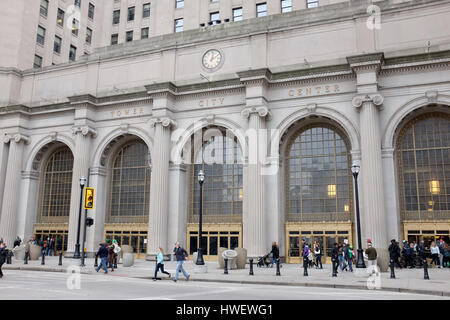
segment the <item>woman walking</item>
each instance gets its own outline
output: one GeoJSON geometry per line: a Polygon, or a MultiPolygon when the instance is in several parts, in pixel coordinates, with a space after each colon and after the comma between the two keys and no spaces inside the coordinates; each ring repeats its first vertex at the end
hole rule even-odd
{"type": "Polygon", "coordinates": [[[272,257],[271,266],[273,266],[279,258],[279,249],[276,242],[272,242],[272,249],[270,253],[272,254],[272,257]]]}
{"type": "Polygon", "coordinates": [[[322,258],[323,252],[321,247],[319,243],[317,241],[314,248],[314,252],[316,259],[316,269],[318,269],[320,263],[320,269],[323,269],[321,258],[322,258]]]}
{"type": "Polygon", "coordinates": [[[437,247],[434,241],[433,241],[430,248],[431,252],[432,259],[430,267],[433,263],[434,261],[436,267],[437,264],[438,268],[440,268],[440,261],[439,257],[440,251],[438,245],[437,247]]]}
{"type": "Polygon", "coordinates": [[[156,281],[157,279],[157,273],[160,269],[161,271],[161,272],[168,275],[170,279],[171,276],[169,272],[164,271],[164,265],[163,250],[160,246],[158,249],[157,257],[157,261],[154,276],[153,281],[156,281]]]}
{"type": "Polygon", "coordinates": [[[443,248],[443,267],[450,267],[450,248],[448,244],[446,243],[444,243],[443,248]]]}

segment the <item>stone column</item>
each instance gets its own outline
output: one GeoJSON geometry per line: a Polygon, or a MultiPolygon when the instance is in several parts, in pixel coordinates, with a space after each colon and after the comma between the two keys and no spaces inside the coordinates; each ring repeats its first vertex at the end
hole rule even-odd
{"type": "Polygon", "coordinates": [[[6,137],[6,143],[9,140],[10,145],[8,157],[8,162],[6,172],[6,177],[4,182],[5,186],[2,204],[2,214],[0,220],[0,238],[2,236],[8,247],[12,248],[15,236],[17,236],[17,220],[19,205],[21,199],[20,194],[21,174],[23,158],[24,145],[29,143],[29,138],[21,134],[17,134],[11,139],[6,137]]]}
{"type": "Polygon", "coordinates": [[[156,255],[157,248],[161,246],[166,254],[170,251],[167,243],[168,235],[168,211],[169,177],[170,143],[171,126],[177,125],[174,121],[167,117],[160,118],[155,118],[150,120],[150,126],[154,128],[154,143],[151,155],[151,163],[152,167],[151,176],[149,216],[148,242],[147,253],[147,260],[153,259],[156,255]]]}
{"type": "MultiPolygon", "coordinates": [[[[80,185],[80,179],[83,175],[87,180],[91,153],[91,138],[96,136],[96,131],[88,126],[75,126],[72,131],[75,136],[75,147],[73,169],[72,179],[71,200],[70,205],[69,228],[67,254],[69,256],[73,255],[75,249],[75,245],[77,241],[77,236],[80,201],[80,194],[81,190],[80,185]]],[[[81,245],[83,237],[83,228],[82,228],[84,221],[83,217],[84,213],[84,208],[82,211],[80,233],[80,252],[81,250],[81,245]]]]}
{"type": "MultiPolygon", "coordinates": [[[[5,181],[6,179],[6,172],[8,160],[9,146],[9,142],[11,138],[10,136],[6,135],[1,139],[0,144],[0,181],[5,181]]],[[[3,197],[4,191],[5,183],[0,183],[0,217],[1,217],[3,197]]]]}
{"type": "Polygon", "coordinates": [[[353,105],[360,111],[361,159],[362,160],[360,173],[362,185],[360,197],[363,198],[363,206],[361,212],[361,220],[362,244],[364,248],[369,237],[372,241],[373,245],[379,253],[379,264],[382,269],[387,269],[388,257],[386,262],[385,252],[388,244],[387,238],[383,186],[383,178],[381,148],[381,140],[378,108],[383,102],[383,98],[379,93],[359,95],[353,98],[353,105]]]}
{"type": "Polygon", "coordinates": [[[243,110],[242,115],[249,120],[247,135],[248,141],[247,187],[244,191],[244,199],[247,203],[243,205],[247,208],[247,215],[243,217],[243,238],[244,248],[247,248],[248,257],[257,257],[267,252],[268,246],[266,235],[267,231],[266,226],[266,211],[264,164],[267,146],[267,138],[264,133],[266,118],[270,113],[267,107],[263,106],[259,107],[250,107],[243,110]]]}

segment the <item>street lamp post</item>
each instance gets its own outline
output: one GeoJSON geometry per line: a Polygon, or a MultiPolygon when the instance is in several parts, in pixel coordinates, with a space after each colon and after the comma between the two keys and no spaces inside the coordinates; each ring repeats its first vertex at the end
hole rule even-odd
{"type": "Polygon", "coordinates": [[[204,170],[200,170],[198,174],[198,180],[200,187],[200,197],[199,226],[199,238],[198,236],[199,242],[197,254],[197,258],[196,265],[204,265],[203,255],[202,250],[202,240],[201,242],[202,236],[202,209],[203,197],[202,192],[205,175],[203,171],[204,170]]]}
{"type": "Polygon", "coordinates": [[[357,228],[358,244],[358,248],[357,250],[358,254],[356,268],[366,268],[364,261],[363,254],[362,244],[361,239],[360,215],[359,204],[359,200],[358,187],[357,178],[360,170],[360,166],[358,162],[354,161],[351,167],[351,171],[352,171],[355,183],[355,188],[356,208],[357,228]]]}
{"type": "Polygon", "coordinates": [[[77,241],[75,246],[75,250],[73,258],[76,259],[80,259],[80,235],[81,221],[82,203],[83,195],[83,191],[86,181],[86,179],[83,175],[80,179],[80,189],[81,187],[80,200],[79,213],[78,222],[77,237],[77,241]]]}

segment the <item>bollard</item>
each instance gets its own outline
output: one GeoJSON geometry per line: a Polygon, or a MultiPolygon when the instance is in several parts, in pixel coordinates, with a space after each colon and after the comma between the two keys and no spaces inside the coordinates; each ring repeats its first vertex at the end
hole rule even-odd
{"type": "Polygon", "coordinates": [[[58,266],[62,266],[62,250],[59,255],[59,261],[58,266]]]}
{"type": "Polygon", "coordinates": [[[42,254],[42,256],[41,265],[45,265],[45,254],[42,254]]]}
{"type": "Polygon", "coordinates": [[[11,261],[12,251],[8,250],[6,258],[6,264],[11,264],[11,261]]]}
{"type": "Polygon", "coordinates": [[[337,277],[336,268],[336,262],[334,258],[332,258],[332,277],[337,277]]]}
{"type": "Polygon", "coordinates": [[[277,268],[276,272],[276,276],[280,276],[280,261],[279,257],[276,261],[276,270],[277,268]]]}
{"type": "Polygon", "coordinates": [[[306,257],[303,258],[304,266],[303,265],[304,269],[304,276],[308,276],[308,270],[307,272],[308,264],[308,258],[306,257]]]}
{"type": "Polygon", "coordinates": [[[28,250],[25,254],[24,264],[28,264],[29,251],[28,253],[28,250]]]}
{"type": "Polygon", "coordinates": [[[98,267],[98,256],[95,256],[95,260],[94,267],[98,267]]]}
{"type": "Polygon", "coordinates": [[[228,263],[228,259],[226,258],[224,258],[224,274],[228,274],[228,270],[227,267],[228,263]]]}
{"type": "Polygon", "coordinates": [[[429,280],[430,279],[429,276],[428,272],[427,261],[425,257],[423,261],[424,271],[424,278],[425,280],[429,280]]]}
{"type": "Polygon", "coordinates": [[[391,273],[390,277],[391,279],[395,279],[394,264],[394,260],[392,259],[390,259],[390,265],[391,273]]]}
{"type": "Polygon", "coordinates": [[[253,258],[251,258],[249,259],[250,265],[250,270],[249,275],[254,275],[253,268],[253,258]]]}

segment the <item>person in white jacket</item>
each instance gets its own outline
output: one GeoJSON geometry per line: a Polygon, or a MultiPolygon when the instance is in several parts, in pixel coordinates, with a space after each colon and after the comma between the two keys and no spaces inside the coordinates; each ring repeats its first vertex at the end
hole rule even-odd
{"type": "Polygon", "coordinates": [[[435,245],[437,244],[433,241],[430,248],[432,259],[430,267],[431,265],[432,267],[433,261],[440,269],[440,261],[439,257],[440,251],[438,246],[435,245]]]}
{"type": "Polygon", "coordinates": [[[120,255],[119,254],[121,250],[121,247],[118,245],[117,240],[114,239],[113,242],[114,249],[113,250],[115,255],[115,259],[117,259],[115,264],[117,264],[118,263],[120,259],[120,255]]]}

